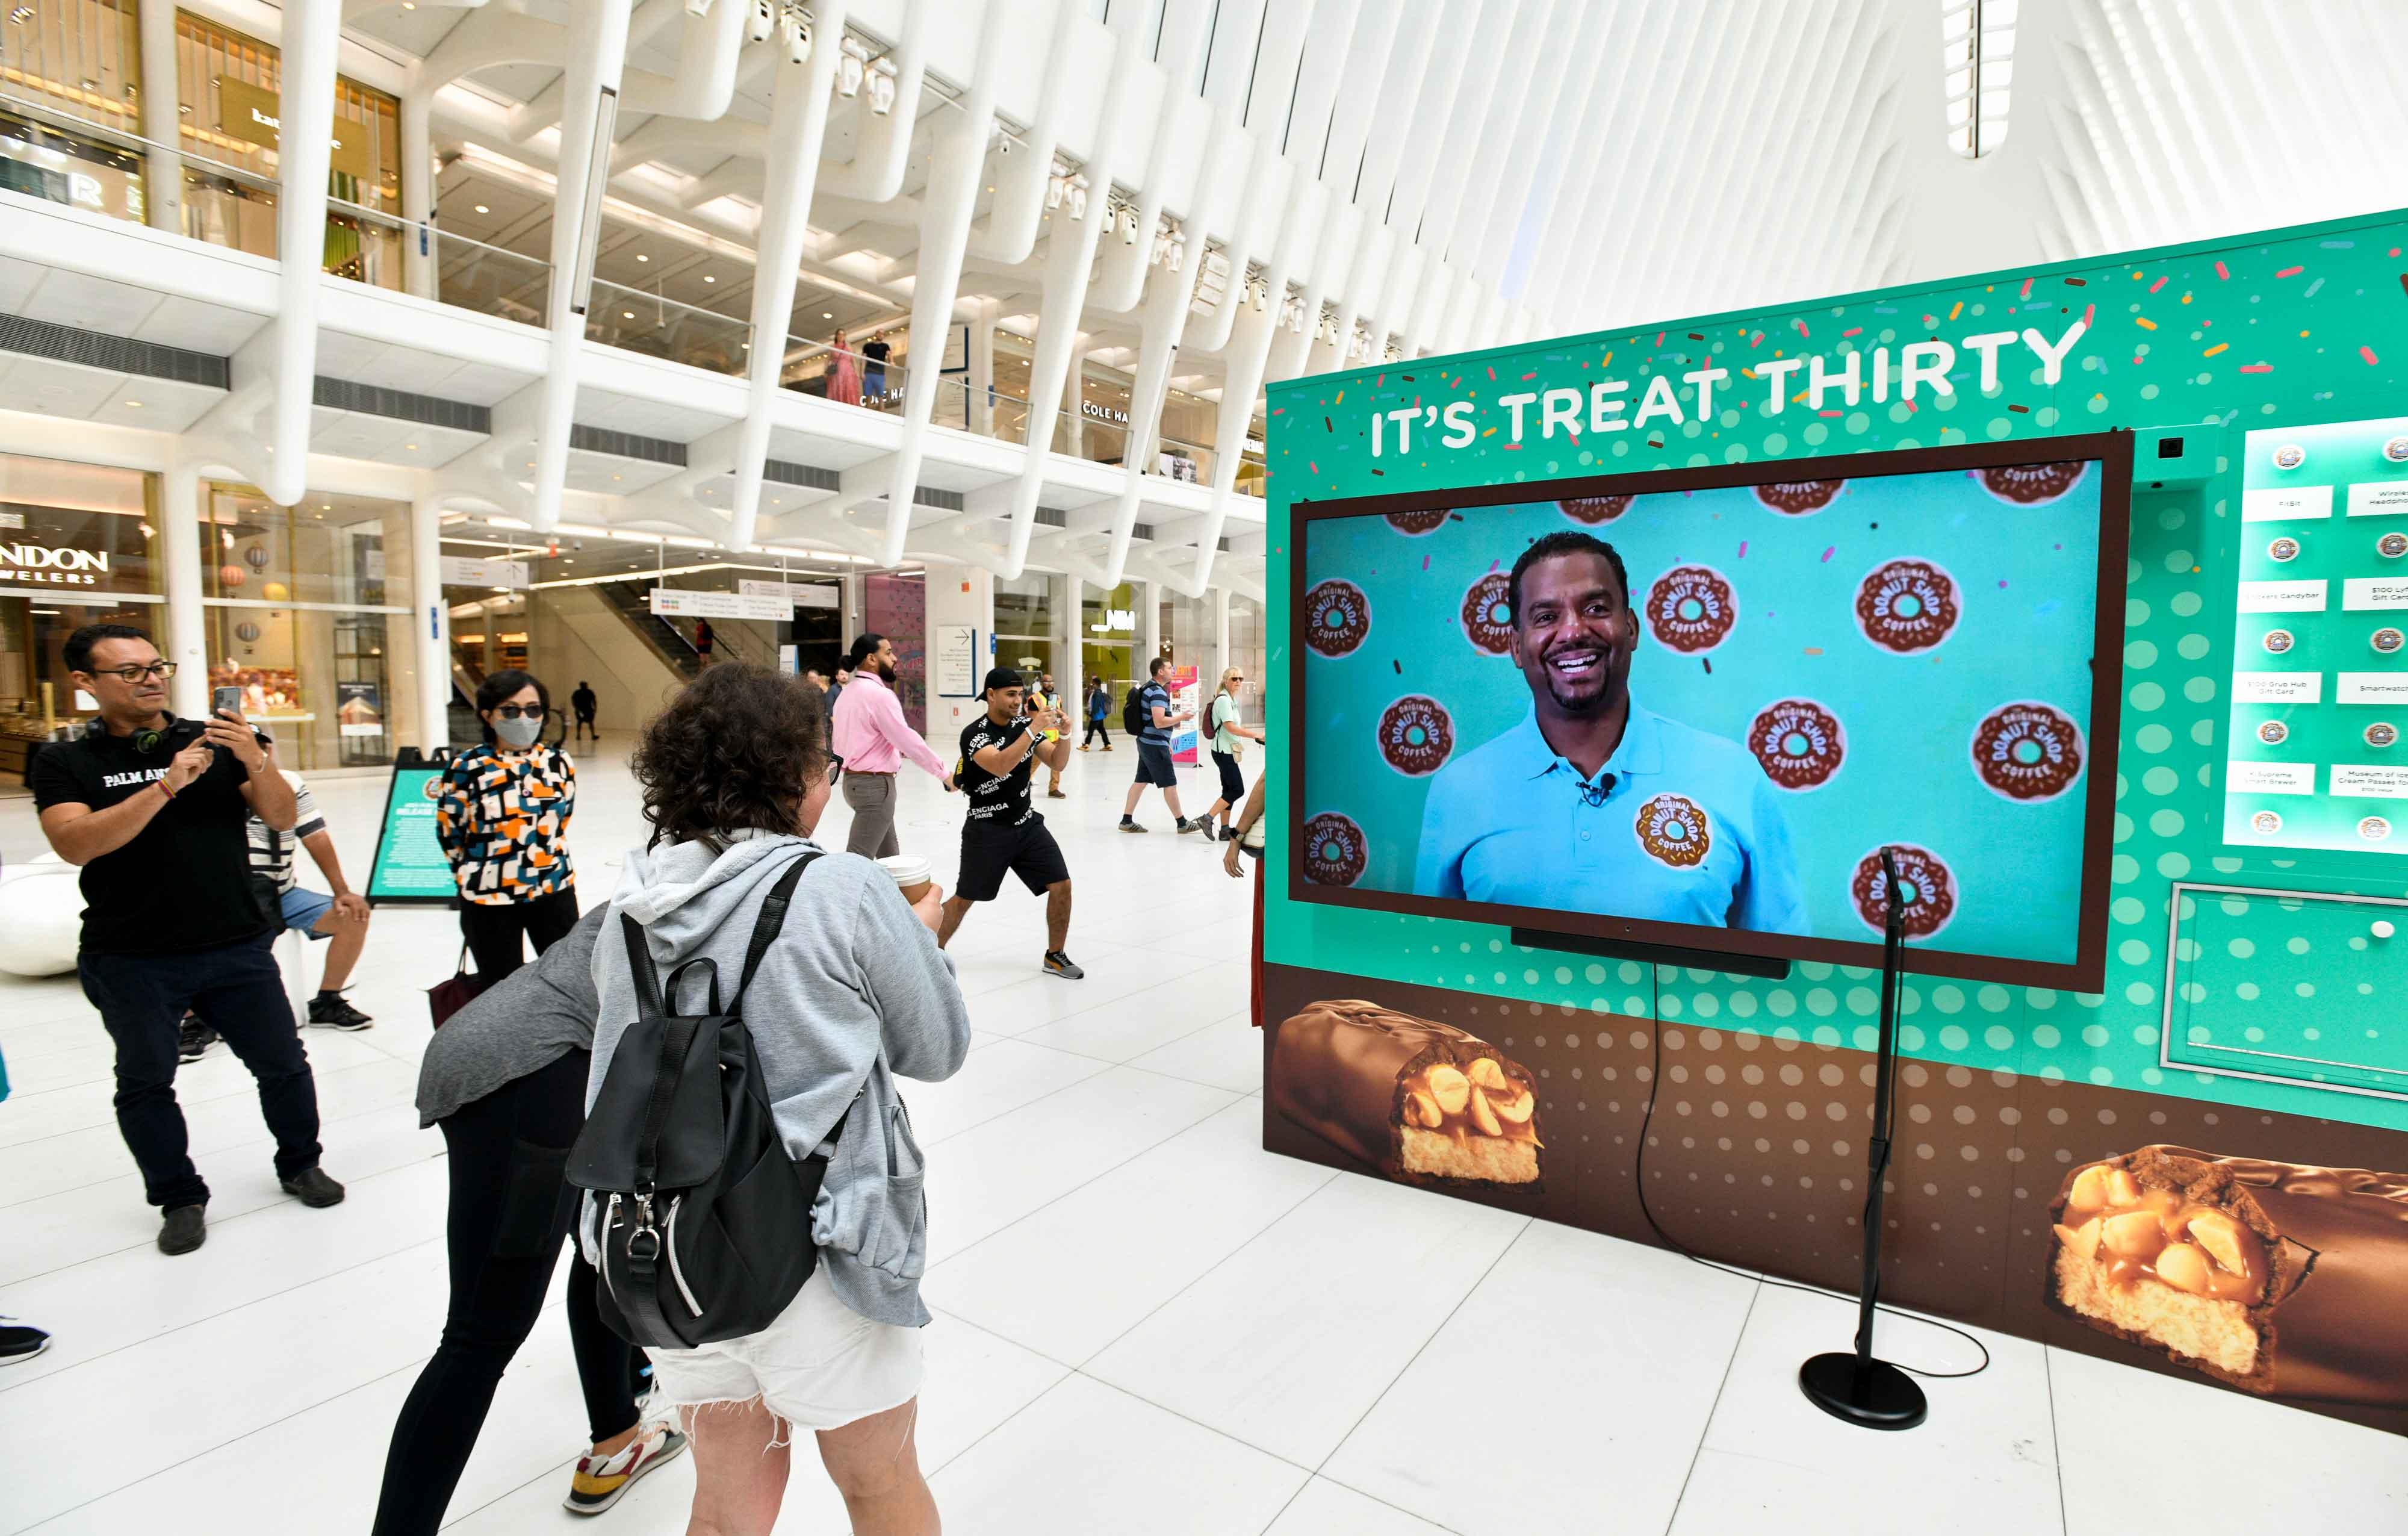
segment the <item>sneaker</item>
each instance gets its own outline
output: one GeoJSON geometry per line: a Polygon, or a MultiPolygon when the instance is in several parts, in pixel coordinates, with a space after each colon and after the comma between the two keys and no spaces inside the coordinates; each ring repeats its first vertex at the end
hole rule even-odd
{"type": "Polygon", "coordinates": [[[338,994],[320,993],[309,1001],[308,1012],[308,1022],[310,1026],[330,1027],[349,1031],[363,1030],[372,1026],[372,1018],[360,1012],[338,994]]]}
{"type": "Polygon", "coordinates": [[[191,1253],[206,1242],[205,1204],[192,1204],[170,1209],[165,1212],[157,1245],[163,1253],[172,1256],[191,1253]]]}
{"type": "Polygon", "coordinates": [[[179,1063],[191,1063],[198,1060],[221,1039],[215,1030],[199,1020],[197,1016],[188,1012],[180,1024],[178,1055],[179,1063]]]}
{"type": "Polygon", "coordinates": [[[326,1208],[342,1202],[346,1196],[345,1186],[325,1174],[321,1168],[311,1167],[294,1176],[280,1180],[282,1189],[311,1208],[326,1208]]]}
{"type": "Polygon", "coordinates": [[[1193,828],[1201,832],[1208,842],[1215,840],[1215,833],[1212,819],[1209,816],[1197,819],[1192,825],[1193,828]]]}
{"type": "Polygon", "coordinates": [[[1178,822],[1176,830],[1180,834],[1186,834],[1202,829],[1204,825],[1203,822],[1182,818],[1178,822]]]}
{"type": "Polygon", "coordinates": [[[619,1451],[607,1457],[588,1455],[579,1459],[568,1496],[563,1500],[563,1508],[580,1515],[597,1514],[611,1508],[638,1480],[678,1457],[687,1447],[686,1436],[665,1425],[653,1425],[619,1451]]]}
{"type": "Polygon", "coordinates": [[[1134,822],[1133,818],[1125,816],[1119,824],[1119,830],[1125,833],[1144,833],[1148,831],[1146,827],[1134,822]]]}
{"type": "Polygon", "coordinates": [[[1049,789],[1047,793],[1049,798],[1068,798],[1067,793],[1056,789],[1049,789]]]}
{"type": "Polygon", "coordinates": [[[43,1330],[21,1323],[13,1318],[0,1316],[0,1367],[25,1362],[43,1353],[50,1345],[50,1335],[43,1330]]]}
{"type": "Polygon", "coordinates": [[[1073,980],[1083,979],[1085,974],[1082,969],[1070,960],[1064,952],[1046,952],[1042,969],[1046,974],[1073,980]]]}

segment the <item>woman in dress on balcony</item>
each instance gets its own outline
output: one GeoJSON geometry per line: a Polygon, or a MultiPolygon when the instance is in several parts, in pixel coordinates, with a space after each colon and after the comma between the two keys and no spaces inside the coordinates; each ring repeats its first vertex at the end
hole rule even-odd
{"type": "Polygon", "coordinates": [[[832,401],[858,405],[862,399],[862,377],[857,358],[849,349],[846,333],[840,330],[835,332],[826,377],[826,397],[832,401]]]}

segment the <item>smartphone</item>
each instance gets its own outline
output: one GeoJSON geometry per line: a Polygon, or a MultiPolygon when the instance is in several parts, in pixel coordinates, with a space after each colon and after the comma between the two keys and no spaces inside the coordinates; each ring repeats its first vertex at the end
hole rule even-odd
{"type": "Polygon", "coordinates": [[[221,686],[212,689],[210,706],[212,714],[222,712],[237,715],[241,713],[243,695],[240,686],[221,686]]]}

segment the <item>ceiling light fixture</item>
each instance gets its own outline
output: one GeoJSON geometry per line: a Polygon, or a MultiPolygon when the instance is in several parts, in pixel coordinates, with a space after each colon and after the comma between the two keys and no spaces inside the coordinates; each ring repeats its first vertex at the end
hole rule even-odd
{"type": "Polygon", "coordinates": [[[897,87],[895,77],[882,70],[872,70],[869,75],[870,110],[875,115],[882,116],[890,114],[896,103],[897,87]]]}
{"type": "Polygon", "coordinates": [[[481,204],[474,205],[474,211],[479,214],[489,214],[491,210],[488,205],[481,204]]]}
{"type": "Polygon", "coordinates": [[[1944,111],[1949,147],[1959,157],[1975,160],[2000,148],[2006,142],[2014,35],[2020,0],[1954,0],[1942,16],[1944,111]]]}
{"type": "Polygon", "coordinates": [[[715,275],[705,274],[702,280],[706,284],[715,284],[716,279],[715,275]]]}
{"type": "Polygon", "coordinates": [[[132,409],[141,409],[143,404],[140,400],[129,399],[122,402],[126,407],[132,409]]]}

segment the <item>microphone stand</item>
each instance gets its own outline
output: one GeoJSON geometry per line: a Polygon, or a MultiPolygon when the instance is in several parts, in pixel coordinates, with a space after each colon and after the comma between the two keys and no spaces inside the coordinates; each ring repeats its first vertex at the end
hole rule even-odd
{"type": "Polygon", "coordinates": [[[1839,1419],[1865,1428],[1893,1430],[1911,1428],[1924,1422],[1928,1407],[1922,1388],[1897,1366],[1872,1357],[1872,1337],[1880,1286],[1885,1180],[1890,1161],[1896,1051],[1897,992],[1902,969],[1904,904],[1894,853],[1885,846],[1881,853],[1886,886],[1883,976],[1872,1130],[1867,1162],[1870,1184],[1865,1209],[1859,1313],[1853,1352],[1818,1354],[1802,1364],[1798,1377],[1802,1392],[1817,1406],[1839,1419]]]}

